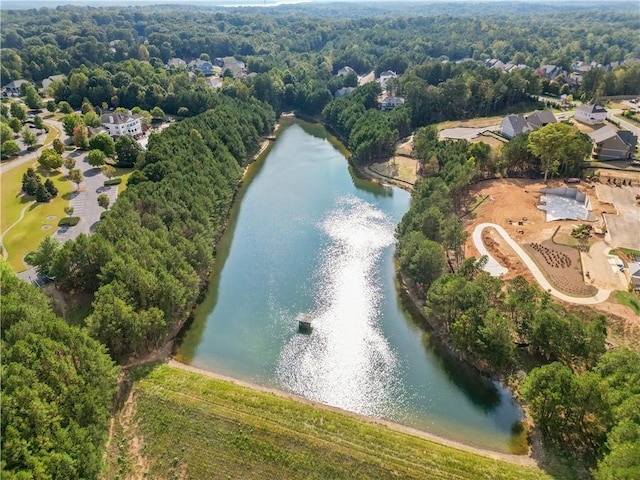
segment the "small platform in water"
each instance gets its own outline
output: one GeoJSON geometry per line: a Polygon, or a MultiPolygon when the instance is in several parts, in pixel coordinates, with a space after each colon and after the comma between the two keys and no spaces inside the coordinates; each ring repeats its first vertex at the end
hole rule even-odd
{"type": "Polygon", "coordinates": [[[298,328],[299,332],[304,333],[311,333],[312,329],[312,321],[311,316],[310,316],[306,314],[301,314],[297,316],[298,322],[298,328]]]}

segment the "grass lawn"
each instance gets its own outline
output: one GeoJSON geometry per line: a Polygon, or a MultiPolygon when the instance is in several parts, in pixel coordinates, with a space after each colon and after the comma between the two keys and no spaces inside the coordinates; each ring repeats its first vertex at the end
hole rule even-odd
{"type": "MultiPolygon", "coordinates": [[[[48,203],[33,203],[28,206],[23,219],[3,236],[3,244],[8,254],[8,262],[15,271],[19,272],[29,268],[22,261],[25,254],[36,249],[45,236],[52,235],[57,228],[58,221],[65,216],[64,207],[69,204],[68,195],[74,188],[73,184],[67,180],[66,176],[60,172],[53,172],[50,177],[59,191],[58,195],[48,203]]],[[[12,170],[2,178],[2,231],[18,219],[22,210],[34,198],[17,194],[21,184],[22,175],[29,165],[12,170]]]]}
{"type": "Polygon", "coordinates": [[[134,171],[134,168],[116,168],[116,173],[114,178],[121,178],[122,182],[118,186],[118,194],[122,193],[127,187],[127,182],[129,178],[134,171]]]}
{"type": "Polygon", "coordinates": [[[253,390],[166,365],[160,365],[133,372],[139,377],[133,386],[133,400],[126,403],[117,416],[102,478],[287,479],[411,479],[551,479],[537,467],[525,467],[491,459],[444,446],[383,426],[272,394],[253,390]]]}
{"type": "Polygon", "coordinates": [[[640,315],[640,301],[637,296],[633,292],[623,291],[615,291],[615,297],[618,303],[625,305],[629,307],[634,310],[637,315],[640,315]]]}

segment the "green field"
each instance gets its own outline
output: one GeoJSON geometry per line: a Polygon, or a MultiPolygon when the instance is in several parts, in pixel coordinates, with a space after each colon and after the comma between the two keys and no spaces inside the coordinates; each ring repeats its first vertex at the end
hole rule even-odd
{"type": "Polygon", "coordinates": [[[132,478],[248,479],[410,479],[530,479],[551,478],[539,469],[512,464],[447,447],[383,426],[272,394],[253,390],[166,365],[135,372],[139,378],[134,382],[132,395],[118,414],[109,446],[103,479],[132,478]]]}
{"type": "Polygon", "coordinates": [[[640,301],[634,293],[625,291],[616,291],[616,300],[620,303],[629,307],[634,310],[637,315],[640,315],[640,301]]]}

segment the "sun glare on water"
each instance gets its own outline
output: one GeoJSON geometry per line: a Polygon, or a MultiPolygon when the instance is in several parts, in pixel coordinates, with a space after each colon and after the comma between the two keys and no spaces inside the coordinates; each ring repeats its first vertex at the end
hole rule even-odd
{"type": "Polygon", "coordinates": [[[354,197],[342,198],[319,226],[328,238],[328,246],[323,253],[318,275],[315,310],[309,314],[313,320],[313,331],[311,335],[296,335],[285,345],[279,358],[277,374],[281,385],[306,398],[370,416],[389,417],[401,404],[402,388],[396,379],[397,359],[380,328],[382,293],[378,285],[376,269],[383,251],[392,245],[394,228],[389,218],[369,204],[354,197]]]}

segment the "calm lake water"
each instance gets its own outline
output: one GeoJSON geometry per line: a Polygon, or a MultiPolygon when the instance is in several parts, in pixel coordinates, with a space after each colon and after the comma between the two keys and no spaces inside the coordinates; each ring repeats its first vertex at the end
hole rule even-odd
{"type": "Polygon", "coordinates": [[[193,365],[244,380],[292,392],[310,399],[367,415],[391,420],[473,445],[508,452],[522,439],[511,430],[523,414],[508,390],[484,378],[439,348],[437,341],[415,323],[397,289],[394,261],[394,228],[411,205],[408,192],[355,177],[339,147],[322,127],[295,121],[285,128],[264,160],[252,165],[218,251],[218,262],[204,302],[199,306],[176,354],[179,359],[193,365]],[[313,320],[312,334],[298,333],[298,317],[307,313],[313,320]]]}

